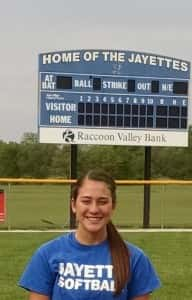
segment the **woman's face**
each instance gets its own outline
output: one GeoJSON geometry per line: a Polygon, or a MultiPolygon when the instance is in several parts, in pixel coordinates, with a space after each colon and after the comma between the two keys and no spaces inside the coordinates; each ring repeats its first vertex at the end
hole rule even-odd
{"type": "Polygon", "coordinates": [[[111,192],[108,187],[104,182],[87,179],[85,179],[82,186],[79,189],[76,201],[72,200],[72,211],[76,214],[76,218],[78,222],[78,231],[87,234],[101,234],[101,236],[106,233],[106,225],[111,218],[114,209],[114,205],[112,199],[111,192]]]}

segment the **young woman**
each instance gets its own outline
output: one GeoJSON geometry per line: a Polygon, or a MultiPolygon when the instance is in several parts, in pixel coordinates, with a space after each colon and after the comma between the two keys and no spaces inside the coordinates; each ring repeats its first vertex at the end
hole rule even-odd
{"type": "Polygon", "coordinates": [[[97,170],[91,170],[77,181],[73,188],[71,205],[73,211],[76,215],[77,225],[76,231],[57,238],[41,246],[32,257],[25,270],[20,280],[19,285],[29,291],[29,299],[32,300],[97,300],[108,300],[112,299],[123,300],[148,300],[152,291],[160,286],[160,281],[149,259],[141,249],[123,240],[110,220],[116,206],[116,188],[114,180],[108,174],[103,171],[97,170]]]}

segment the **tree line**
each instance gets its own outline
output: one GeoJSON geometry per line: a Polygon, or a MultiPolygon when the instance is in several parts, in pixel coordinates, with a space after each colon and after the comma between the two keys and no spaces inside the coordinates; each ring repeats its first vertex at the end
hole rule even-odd
{"type": "MultiPolygon", "coordinates": [[[[7,143],[1,140],[0,143],[0,177],[17,178],[70,178],[70,173],[71,145],[43,144],[38,143],[38,137],[36,133],[24,133],[20,143],[12,142],[7,143]]],[[[79,175],[89,169],[97,167],[101,167],[108,171],[117,179],[143,179],[144,173],[145,148],[140,146],[104,146],[78,145],[77,164],[77,174],[79,175]]],[[[189,147],[151,147],[151,178],[192,179],[192,128],[189,129],[189,147]]]]}

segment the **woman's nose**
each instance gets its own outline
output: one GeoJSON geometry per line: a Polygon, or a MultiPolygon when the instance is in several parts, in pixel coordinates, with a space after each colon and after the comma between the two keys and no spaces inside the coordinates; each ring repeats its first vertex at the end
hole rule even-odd
{"type": "Polygon", "coordinates": [[[89,211],[93,213],[99,212],[98,211],[98,205],[97,204],[93,202],[93,204],[92,202],[89,208],[89,211]]]}

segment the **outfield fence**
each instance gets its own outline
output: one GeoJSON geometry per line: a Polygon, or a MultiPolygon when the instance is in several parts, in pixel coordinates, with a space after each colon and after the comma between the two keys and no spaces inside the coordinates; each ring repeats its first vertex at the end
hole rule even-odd
{"type": "MultiPolygon", "coordinates": [[[[70,196],[71,184],[76,180],[66,179],[37,179],[15,178],[0,178],[0,190],[4,191],[6,198],[6,218],[4,222],[0,222],[0,230],[9,230],[22,229],[27,230],[68,229],[70,222],[70,196]]],[[[150,200],[150,228],[158,228],[162,229],[173,228],[192,228],[192,180],[116,180],[117,186],[117,208],[114,214],[113,221],[119,228],[132,228],[137,229],[142,228],[143,224],[144,185],[150,184],[151,195],[150,200]]]]}

